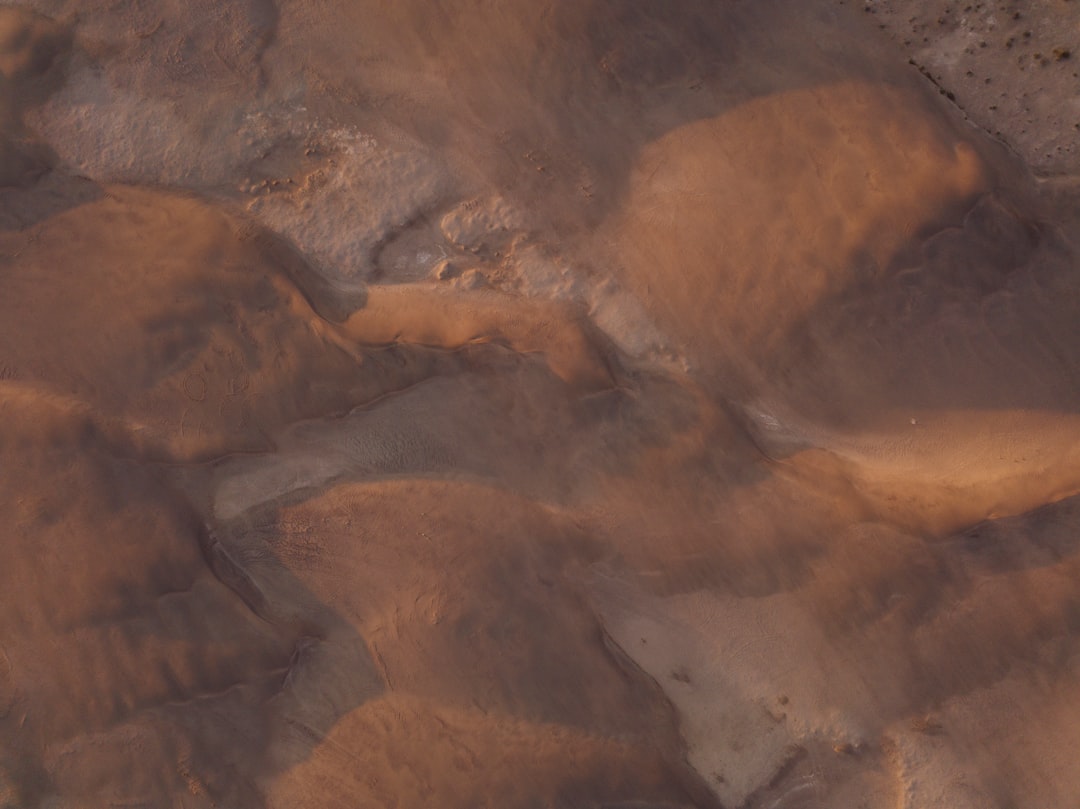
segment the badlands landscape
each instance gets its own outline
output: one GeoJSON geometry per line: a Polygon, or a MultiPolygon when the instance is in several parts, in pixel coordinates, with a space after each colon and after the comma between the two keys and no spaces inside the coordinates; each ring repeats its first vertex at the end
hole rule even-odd
{"type": "Polygon", "coordinates": [[[1058,0],[969,3],[920,0],[23,0],[0,11],[0,807],[221,809],[394,807],[675,809],[1067,809],[1080,803],[1080,2],[1058,0]]]}

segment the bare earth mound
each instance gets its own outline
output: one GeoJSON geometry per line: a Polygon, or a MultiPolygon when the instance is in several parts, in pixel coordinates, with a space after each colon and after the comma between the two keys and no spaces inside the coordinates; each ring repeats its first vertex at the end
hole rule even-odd
{"type": "Polygon", "coordinates": [[[1080,197],[1067,134],[1070,9],[1047,3],[926,11],[934,4],[761,0],[463,2],[344,0],[143,1],[29,0],[0,9],[0,514],[0,807],[655,807],[1031,809],[1074,805],[1080,789],[1080,197]],[[990,103],[990,85],[1025,92],[1039,69],[1060,104],[990,103]],[[1040,47],[1015,67],[984,50],[1040,47]],[[1007,30],[1013,45],[977,41],[1007,30]]]}

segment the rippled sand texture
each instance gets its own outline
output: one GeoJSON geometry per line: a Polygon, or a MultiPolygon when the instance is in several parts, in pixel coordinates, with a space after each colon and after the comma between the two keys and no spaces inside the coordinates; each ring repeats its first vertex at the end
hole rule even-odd
{"type": "MultiPolygon", "coordinates": [[[[1020,156],[1033,142],[987,133],[913,66],[894,42],[901,6],[800,0],[447,2],[434,0],[36,0],[0,8],[0,689],[0,807],[658,807],[1030,809],[1073,806],[1080,793],[1080,196],[1066,149],[1033,172],[1020,156]]],[[[1037,3],[1043,32],[1068,17],[1037,3]]]]}

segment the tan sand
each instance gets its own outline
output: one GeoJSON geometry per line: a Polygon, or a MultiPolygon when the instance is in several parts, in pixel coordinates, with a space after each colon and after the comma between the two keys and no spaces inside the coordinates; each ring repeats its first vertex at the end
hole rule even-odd
{"type": "Polygon", "coordinates": [[[0,807],[651,807],[953,809],[1068,807],[1080,796],[1080,583],[1080,209],[1068,82],[1071,4],[930,4],[804,0],[377,2],[373,0],[31,0],[0,9],[0,648],[0,807]],[[1017,64],[977,40],[1026,32],[1047,59],[1017,64]],[[988,87],[1032,95],[1035,81],[1051,101],[991,104],[988,87]]]}

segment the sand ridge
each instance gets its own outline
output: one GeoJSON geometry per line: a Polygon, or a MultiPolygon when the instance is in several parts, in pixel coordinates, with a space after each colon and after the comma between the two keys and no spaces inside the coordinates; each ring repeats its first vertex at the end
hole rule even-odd
{"type": "Polygon", "coordinates": [[[382,2],[330,0],[117,3],[34,0],[0,12],[0,501],[0,806],[146,806],[1039,807],[1068,805],[1077,793],[1077,592],[1080,203],[1066,173],[1050,182],[962,113],[879,29],[878,15],[841,2],[382,2]]]}

